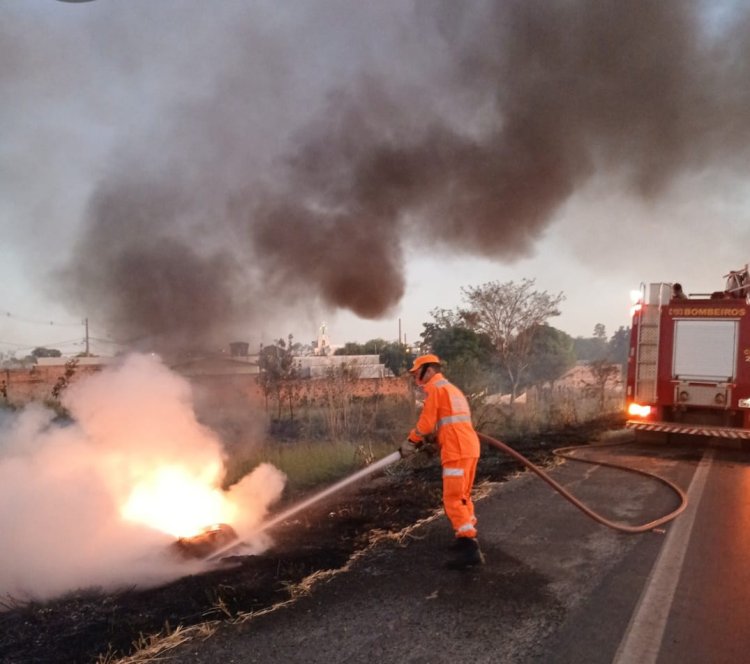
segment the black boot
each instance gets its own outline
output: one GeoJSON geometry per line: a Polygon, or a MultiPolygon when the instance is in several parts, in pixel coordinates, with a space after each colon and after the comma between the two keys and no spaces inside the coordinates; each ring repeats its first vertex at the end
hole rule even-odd
{"type": "Polygon", "coordinates": [[[445,549],[450,552],[453,553],[460,551],[462,547],[462,542],[465,538],[454,537],[450,545],[445,549]]]}
{"type": "Polygon", "coordinates": [[[484,562],[484,557],[480,550],[477,540],[474,538],[463,537],[457,539],[455,543],[455,548],[457,555],[446,564],[447,569],[461,570],[480,565],[484,562]]]}

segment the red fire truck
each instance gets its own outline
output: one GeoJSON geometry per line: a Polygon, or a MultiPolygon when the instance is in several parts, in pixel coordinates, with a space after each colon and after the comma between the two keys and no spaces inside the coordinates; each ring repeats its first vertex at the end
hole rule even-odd
{"type": "Polygon", "coordinates": [[[691,293],[687,295],[670,283],[642,284],[634,303],[627,377],[626,404],[628,416],[627,426],[635,431],[638,439],[667,440],[689,436],[738,441],[737,446],[750,450],[750,278],[747,265],[744,270],[729,272],[725,290],[711,293],[691,293]]]}

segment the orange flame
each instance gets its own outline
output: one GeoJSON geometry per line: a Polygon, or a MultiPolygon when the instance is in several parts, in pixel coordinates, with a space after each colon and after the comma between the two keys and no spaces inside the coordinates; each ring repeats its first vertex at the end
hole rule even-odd
{"type": "Polygon", "coordinates": [[[174,465],[166,465],[154,469],[135,485],[121,510],[121,515],[127,520],[145,525],[177,537],[190,537],[202,532],[205,527],[218,523],[231,523],[237,515],[237,507],[226,498],[226,494],[211,480],[216,474],[210,469],[198,476],[182,466],[174,465]]]}

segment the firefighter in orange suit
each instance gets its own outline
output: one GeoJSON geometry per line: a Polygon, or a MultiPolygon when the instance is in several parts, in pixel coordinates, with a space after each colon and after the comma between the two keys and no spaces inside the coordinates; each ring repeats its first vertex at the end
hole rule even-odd
{"type": "Polygon", "coordinates": [[[435,435],[440,451],[443,485],[443,501],[445,512],[453,527],[456,538],[452,548],[456,551],[456,558],[448,562],[448,568],[462,569],[483,563],[483,557],[477,541],[476,521],[471,494],[480,452],[480,443],[471,421],[471,413],[465,395],[442,375],[440,359],[434,353],[416,357],[410,371],[418,385],[424,389],[426,396],[423,409],[415,427],[400,448],[402,458],[411,456],[423,445],[426,437],[435,435]]]}

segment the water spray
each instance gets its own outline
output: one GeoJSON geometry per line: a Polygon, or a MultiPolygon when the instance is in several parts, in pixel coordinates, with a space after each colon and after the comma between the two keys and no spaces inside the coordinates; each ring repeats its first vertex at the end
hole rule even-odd
{"type": "MultiPolygon", "coordinates": [[[[364,478],[383,469],[399,460],[401,456],[399,451],[396,451],[348,476],[328,487],[281,512],[258,526],[253,534],[261,533],[274,526],[285,521],[323,499],[364,478]]],[[[213,552],[206,560],[213,561],[234,548],[241,547],[243,543],[235,541],[213,552]]]]}

